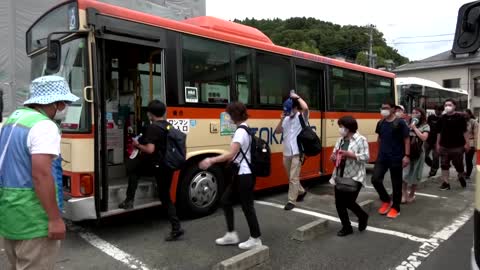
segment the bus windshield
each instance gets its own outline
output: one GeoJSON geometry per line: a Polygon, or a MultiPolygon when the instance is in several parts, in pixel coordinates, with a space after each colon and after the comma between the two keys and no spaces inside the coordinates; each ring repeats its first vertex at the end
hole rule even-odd
{"type": "MultiPolygon", "coordinates": [[[[67,81],[73,94],[74,94],[80,98],[78,101],[70,105],[67,112],[66,118],[59,123],[64,132],[88,132],[90,127],[87,120],[89,119],[88,114],[89,110],[86,110],[83,96],[83,89],[86,85],[86,79],[88,74],[86,42],[86,38],[79,38],[63,43],[62,47],[61,66],[59,72],[55,74],[64,77],[67,81]]],[[[45,75],[46,67],[46,53],[45,51],[32,57],[31,72],[31,76],[32,80],[41,76],[45,75]]]]}

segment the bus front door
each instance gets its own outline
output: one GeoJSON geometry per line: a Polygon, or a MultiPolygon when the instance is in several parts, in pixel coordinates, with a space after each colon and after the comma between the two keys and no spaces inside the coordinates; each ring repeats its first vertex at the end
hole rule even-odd
{"type": "MultiPolygon", "coordinates": [[[[149,122],[146,116],[146,108],[151,99],[158,99],[165,102],[165,63],[164,58],[167,45],[167,31],[160,28],[106,16],[95,12],[89,12],[90,26],[96,29],[95,34],[96,41],[94,59],[95,65],[95,129],[96,155],[95,164],[96,204],[100,217],[114,215],[131,209],[123,209],[118,206],[126,199],[132,160],[130,156],[132,152],[132,139],[143,133],[149,122]]],[[[135,192],[128,192],[134,199],[134,209],[143,208],[160,204],[156,194],[156,185],[151,173],[144,170],[139,170],[146,175],[141,175],[135,192]]]]}

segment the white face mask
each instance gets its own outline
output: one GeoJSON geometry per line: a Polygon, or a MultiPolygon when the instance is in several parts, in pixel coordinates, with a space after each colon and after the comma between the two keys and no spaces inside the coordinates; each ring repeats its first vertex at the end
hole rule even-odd
{"type": "Polygon", "coordinates": [[[448,113],[452,112],[453,110],[453,106],[445,106],[445,112],[448,113]]]}
{"type": "Polygon", "coordinates": [[[342,127],[340,129],[339,127],[339,132],[340,136],[344,137],[348,134],[348,130],[346,128],[342,127]]]}
{"type": "Polygon", "coordinates": [[[65,120],[67,114],[68,108],[68,107],[66,104],[65,107],[62,111],[58,110],[56,112],[54,118],[54,120],[58,120],[61,121],[65,120]]]}
{"type": "Polygon", "coordinates": [[[380,112],[383,117],[387,117],[390,116],[390,110],[381,110],[381,112],[380,112]]]}
{"type": "Polygon", "coordinates": [[[397,112],[394,114],[398,117],[402,117],[403,116],[403,112],[397,112]]]}

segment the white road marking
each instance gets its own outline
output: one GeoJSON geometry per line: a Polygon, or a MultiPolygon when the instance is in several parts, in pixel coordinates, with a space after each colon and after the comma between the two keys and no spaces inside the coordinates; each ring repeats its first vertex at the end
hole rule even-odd
{"type": "MultiPolygon", "coordinates": [[[[426,197],[435,198],[444,199],[448,199],[448,197],[441,196],[430,194],[418,192],[415,192],[415,195],[426,197]]],[[[365,185],[365,188],[370,189],[376,189],[372,186],[365,185]]]]}
{"type": "Polygon", "coordinates": [[[431,238],[426,241],[419,247],[418,251],[414,252],[404,261],[398,266],[393,269],[398,270],[414,270],[418,268],[421,264],[428,257],[439,247],[441,243],[447,240],[460,228],[472,217],[473,213],[473,208],[469,208],[456,218],[453,223],[448,226],[444,227],[441,231],[433,234],[431,238]]]}
{"type": "MultiPolygon", "coordinates": [[[[413,241],[423,243],[429,239],[419,237],[409,234],[401,232],[369,226],[367,228],[368,231],[399,237],[413,241]]],[[[340,223],[340,219],[336,217],[316,212],[299,208],[295,208],[290,211],[292,211],[308,215],[313,216],[340,223]]],[[[284,206],[280,204],[264,201],[254,201],[261,205],[265,205],[275,207],[281,209],[283,209],[284,206]]],[[[351,222],[355,226],[359,224],[356,222],[351,222]]]]}
{"type": "Polygon", "coordinates": [[[430,194],[425,193],[415,192],[415,196],[416,195],[427,197],[436,198],[444,199],[448,199],[448,197],[441,196],[430,194]]]}
{"type": "Polygon", "coordinates": [[[71,223],[67,223],[68,227],[70,230],[78,233],[78,235],[91,245],[97,248],[104,253],[108,255],[116,260],[121,262],[125,265],[131,269],[150,270],[150,269],[154,270],[138,259],[124,251],[102,239],[101,238],[85,229],[75,225],[71,223]]]}

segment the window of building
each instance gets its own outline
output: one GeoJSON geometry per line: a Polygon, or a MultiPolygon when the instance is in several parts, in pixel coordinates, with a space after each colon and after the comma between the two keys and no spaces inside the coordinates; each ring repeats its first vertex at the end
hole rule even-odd
{"type": "Polygon", "coordinates": [[[252,68],[252,61],[251,50],[246,48],[236,47],[234,49],[235,72],[236,72],[235,78],[235,82],[238,94],[238,101],[247,104],[251,103],[252,76],[253,75],[252,68]]]}
{"type": "Polygon", "coordinates": [[[322,79],[320,71],[309,69],[297,67],[296,70],[296,84],[297,88],[296,90],[299,95],[308,103],[309,108],[315,110],[319,110],[320,108],[319,104],[320,104],[321,83],[322,79]]]}
{"type": "Polygon", "coordinates": [[[479,97],[480,97],[480,77],[476,77],[472,80],[474,80],[474,96],[479,97]]]}
{"type": "Polygon", "coordinates": [[[346,69],[336,68],[331,68],[331,78],[330,101],[330,109],[338,111],[342,111],[363,110],[365,103],[365,82],[363,73],[346,69]]]}
{"type": "Polygon", "coordinates": [[[443,87],[448,88],[460,88],[460,78],[454,78],[456,79],[451,79],[443,80],[443,87]]]}
{"type": "Polygon", "coordinates": [[[257,53],[258,73],[259,101],[260,105],[281,105],[284,97],[288,95],[291,87],[291,72],[289,59],[281,56],[262,53],[257,53]]]}
{"type": "Polygon", "coordinates": [[[186,94],[187,102],[192,103],[227,104],[230,100],[230,85],[231,77],[230,60],[229,45],[220,42],[184,35],[183,38],[183,74],[184,86],[186,89],[186,94]]]}
{"type": "Polygon", "coordinates": [[[384,101],[388,99],[393,100],[392,80],[391,79],[373,75],[367,75],[367,111],[378,111],[384,101]]]}

